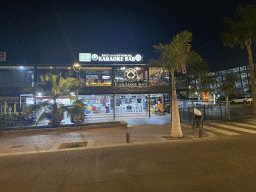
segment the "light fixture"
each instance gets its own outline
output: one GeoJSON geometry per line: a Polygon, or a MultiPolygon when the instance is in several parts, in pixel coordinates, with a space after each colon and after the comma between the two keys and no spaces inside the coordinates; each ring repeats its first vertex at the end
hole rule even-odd
{"type": "Polygon", "coordinates": [[[42,96],[42,94],[40,92],[36,95],[41,96],[42,96]]]}
{"type": "Polygon", "coordinates": [[[52,67],[49,68],[52,69],[52,67]]]}
{"type": "Polygon", "coordinates": [[[18,67],[21,69],[24,69],[24,67],[22,66],[18,67]]]}
{"type": "Polygon", "coordinates": [[[81,65],[79,63],[75,63],[73,66],[73,67],[75,71],[76,72],[77,72],[81,69],[81,65]]]}

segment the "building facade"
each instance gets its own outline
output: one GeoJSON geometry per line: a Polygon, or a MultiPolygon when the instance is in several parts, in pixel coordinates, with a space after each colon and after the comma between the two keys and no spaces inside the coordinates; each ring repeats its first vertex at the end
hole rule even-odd
{"type": "MultiPolygon", "coordinates": [[[[214,77],[213,78],[213,83],[208,85],[203,88],[215,89],[215,90],[222,85],[222,84],[226,79],[227,75],[231,75],[235,78],[234,86],[239,96],[247,96],[251,97],[251,90],[250,85],[251,87],[250,71],[249,66],[240,66],[242,67],[238,67],[230,69],[214,72],[210,72],[206,75],[214,77]]],[[[195,75],[190,75],[188,76],[189,80],[189,86],[194,87],[197,89],[201,89],[198,77],[195,75]]],[[[198,95],[194,93],[190,93],[188,97],[197,97],[198,95]]],[[[222,97],[225,93],[221,93],[222,97]]]]}
{"type": "MultiPolygon", "coordinates": [[[[78,71],[74,70],[73,64],[67,65],[27,65],[0,66],[0,74],[1,82],[0,87],[1,113],[6,113],[15,114],[21,116],[27,109],[29,105],[34,103],[34,97],[37,103],[45,99],[47,99],[43,92],[37,91],[37,83],[40,82],[40,76],[48,73],[57,74],[61,72],[63,78],[75,77],[79,79],[78,99],[81,99],[86,106],[84,110],[87,116],[93,118],[113,118],[125,116],[132,116],[136,117],[140,116],[149,117],[154,115],[155,106],[161,104],[167,115],[168,111],[165,109],[170,106],[171,94],[170,75],[161,68],[152,67],[148,67],[144,64],[140,63],[128,63],[120,64],[112,63],[104,64],[100,63],[94,64],[89,63],[87,64],[80,63],[81,67],[78,71]],[[26,89],[29,88],[35,88],[36,92],[34,93],[26,89]]],[[[71,102],[68,98],[62,98],[57,101],[68,106],[71,102]]]]}

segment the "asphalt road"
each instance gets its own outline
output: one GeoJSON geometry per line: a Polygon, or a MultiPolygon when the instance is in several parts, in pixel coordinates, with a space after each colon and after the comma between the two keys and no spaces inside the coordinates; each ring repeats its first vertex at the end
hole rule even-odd
{"type": "Polygon", "coordinates": [[[245,134],[238,136],[225,136],[220,134],[220,137],[210,140],[206,140],[196,141],[190,140],[178,142],[170,142],[151,144],[130,145],[107,148],[77,149],[66,151],[10,156],[4,156],[0,157],[0,191],[25,191],[92,191],[96,192],[107,191],[112,192],[119,191],[175,191],[179,192],[186,191],[226,191],[234,192],[247,191],[256,191],[256,160],[256,142],[254,134],[245,134]]]}

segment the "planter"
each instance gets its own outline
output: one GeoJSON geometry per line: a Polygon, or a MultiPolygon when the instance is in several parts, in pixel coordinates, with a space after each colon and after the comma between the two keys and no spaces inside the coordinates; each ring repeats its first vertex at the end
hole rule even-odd
{"type": "Polygon", "coordinates": [[[78,126],[82,125],[82,120],[74,120],[74,126],[78,126]]]}

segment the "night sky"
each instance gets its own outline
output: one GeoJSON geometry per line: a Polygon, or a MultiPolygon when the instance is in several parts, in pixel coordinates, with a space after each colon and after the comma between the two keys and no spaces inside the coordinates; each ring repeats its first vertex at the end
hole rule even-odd
{"type": "Polygon", "coordinates": [[[205,5],[199,4],[194,1],[185,2],[183,1],[171,1],[171,5],[164,1],[72,1],[21,1],[18,3],[11,1],[3,1],[0,10],[1,17],[0,24],[1,28],[0,35],[0,52],[7,52],[7,62],[0,61],[0,65],[25,64],[72,64],[78,61],[78,57],[79,53],[143,53],[145,63],[152,58],[157,58],[157,54],[154,52],[153,45],[164,44],[169,44],[177,33],[187,29],[193,33],[192,49],[198,52],[208,63],[211,71],[215,71],[232,67],[236,67],[240,62],[242,66],[248,64],[248,55],[246,50],[228,48],[223,46],[220,37],[222,22],[224,17],[233,17],[237,4],[222,4],[215,1],[205,3],[205,5]]]}

